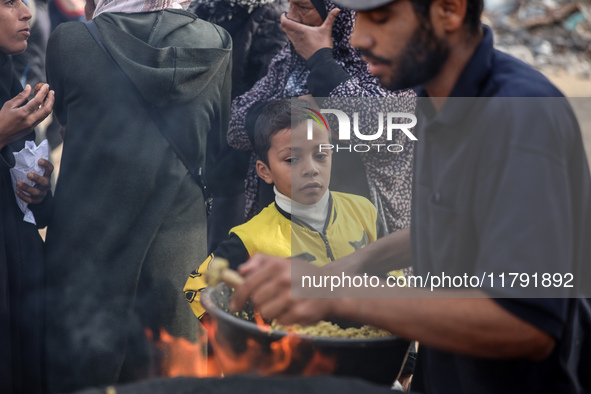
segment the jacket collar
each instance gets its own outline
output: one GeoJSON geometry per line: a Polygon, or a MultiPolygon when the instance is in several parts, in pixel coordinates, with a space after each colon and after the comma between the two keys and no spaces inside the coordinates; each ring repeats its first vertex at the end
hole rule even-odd
{"type": "MultiPolygon", "coordinates": [[[[333,198],[332,192],[330,192],[328,205],[329,204],[328,214],[324,226],[323,233],[326,233],[328,227],[334,223],[337,217],[336,207],[334,207],[333,198]]],[[[274,202],[273,205],[281,215],[285,217],[288,220],[302,227],[307,228],[315,232],[318,232],[306,223],[293,216],[289,213],[282,209],[274,202]]]]}

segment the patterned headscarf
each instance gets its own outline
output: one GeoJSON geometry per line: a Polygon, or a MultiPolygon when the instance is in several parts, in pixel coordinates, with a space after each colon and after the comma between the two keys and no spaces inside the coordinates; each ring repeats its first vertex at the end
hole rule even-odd
{"type": "MultiPolygon", "coordinates": [[[[232,114],[227,136],[229,144],[234,148],[247,151],[253,148],[246,129],[246,119],[249,110],[257,103],[266,103],[282,99],[302,96],[310,93],[307,86],[308,70],[304,59],[296,52],[292,44],[289,42],[271,63],[267,75],[257,82],[250,91],[236,98],[232,104],[232,114]]],[[[394,97],[407,104],[400,107],[406,112],[414,112],[414,92],[410,90],[398,92],[391,92],[383,88],[374,76],[369,73],[367,64],[362,61],[359,51],[351,46],[349,40],[354,27],[355,13],[349,10],[341,10],[334,23],[332,32],[333,44],[333,58],[352,77],[347,81],[342,83],[327,95],[332,98],[347,97],[394,97]]],[[[361,154],[367,172],[368,180],[377,187],[385,206],[395,212],[386,212],[386,220],[390,231],[408,226],[410,214],[410,195],[413,145],[406,141],[399,142],[405,146],[405,151],[397,155],[397,159],[393,164],[391,154],[385,153],[388,157],[384,159],[367,154],[361,154]]],[[[260,210],[257,199],[259,179],[256,173],[256,155],[252,154],[245,183],[246,203],[245,212],[248,219],[260,210]]],[[[331,0],[323,0],[327,13],[337,7],[331,0]]]]}
{"type": "MultiPolygon", "coordinates": [[[[297,54],[292,44],[289,42],[271,63],[267,75],[255,84],[253,88],[242,96],[236,98],[233,104],[228,141],[235,148],[245,150],[251,150],[252,146],[244,129],[246,114],[252,105],[258,102],[269,102],[282,99],[302,96],[310,93],[306,85],[309,72],[305,65],[305,60],[297,54]]],[[[336,62],[343,67],[346,72],[365,86],[367,97],[384,97],[390,95],[379,84],[375,78],[368,73],[367,66],[361,59],[359,51],[350,46],[349,40],[353,30],[355,18],[355,12],[348,10],[341,10],[333,26],[332,36],[333,40],[333,56],[336,62]]],[[[327,14],[337,6],[330,0],[324,0],[327,14]]]]}
{"type": "Polygon", "coordinates": [[[93,15],[93,19],[105,12],[112,13],[124,13],[131,14],[165,10],[166,9],[187,9],[191,1],[189,0],[109,0],[94,0],[96,7],[93,15]]]}

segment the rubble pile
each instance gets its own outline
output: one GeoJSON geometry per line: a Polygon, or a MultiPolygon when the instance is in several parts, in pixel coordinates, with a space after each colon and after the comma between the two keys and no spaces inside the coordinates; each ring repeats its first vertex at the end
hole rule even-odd
{"type": "Polygon", "coordinates": [[[591,78],[591,0],[485,0],[485,12],[484,19],[485,23],[492,27],[495,33],[496,47],[530,64],[543,71],[558,74],[569,74],[587,79],[591,78]]]}

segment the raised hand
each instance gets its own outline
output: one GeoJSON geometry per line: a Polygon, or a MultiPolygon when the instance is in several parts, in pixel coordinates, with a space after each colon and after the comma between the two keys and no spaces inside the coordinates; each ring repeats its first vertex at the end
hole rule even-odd
{"type": "Polygon", "coordinates": [[[333,48],[332,31],[334,23],[341,9],[335,8],[328,15],[322,25],[318,26],[311,26],[303,24],[288,18],[284,13],[281,17],[281,28],[286,34],[293,45],[297,53],[305,59],[309,59],[317,50],[324,48],[333,48]]]}
{"type": "Polygon", "coordinates": [[[55,100],[55,93],[49,90],[49,85],[45,83],[38,93],[27,104],[23,106],[27,99],[31,93],[31,89],[30,85],[26,85],[25,89],[19,94],[4,104],[0,110],[0,149],[12,142],[28,134],[42,121],[51,113],[55,100]]]}

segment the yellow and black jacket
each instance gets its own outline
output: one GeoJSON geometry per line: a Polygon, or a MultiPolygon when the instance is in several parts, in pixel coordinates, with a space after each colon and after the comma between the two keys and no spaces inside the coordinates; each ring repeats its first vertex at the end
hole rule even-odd
{"type": "Polygon", "coordinates": [[[256,253],[261,253],[283,257],[298,257],[318,266],[322,266],[332,261],[348,255],[374,241],[383,234],[382,225],[378,221],[375,207],[370,201],[363,197],[355,195],[335,192],[330,192],[329,212],[322,234],[278,207],[274,202],[246,223],[233,228],[230,232],[229,238],[221,243],[218,247],[201,265],[197,270],[192,272],[184,288],[184,293],[195,314],[201,318],[205,311],[199,302],[200,294],[207,286],[204,275],[207,271],[209,264],[214,257],[228,258],[231,268],[235,269],[256,253]]]}

